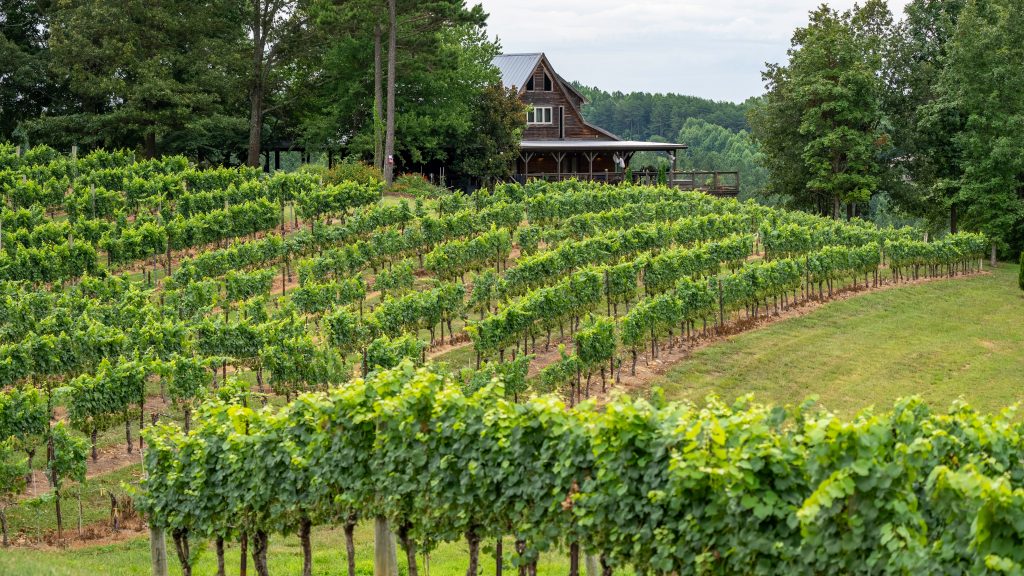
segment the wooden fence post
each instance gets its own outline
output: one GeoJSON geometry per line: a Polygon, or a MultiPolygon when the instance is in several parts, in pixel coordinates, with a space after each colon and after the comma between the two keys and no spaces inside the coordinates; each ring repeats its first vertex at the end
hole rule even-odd
{"type": "Polygon", "coordinates": [[[374,553],[374,576],[398,576],[397,557],[395,538],[389,527],[387,519],[383,517],[376,517],[374,521],[375,532],[374,553]]]}
{"type": "Polygon", "coordinates": [[[165,534],[164,528],[155,526],[151,524],[150,528],[152,571],[153,576],[168,576],[167,556],[165,534]]]}

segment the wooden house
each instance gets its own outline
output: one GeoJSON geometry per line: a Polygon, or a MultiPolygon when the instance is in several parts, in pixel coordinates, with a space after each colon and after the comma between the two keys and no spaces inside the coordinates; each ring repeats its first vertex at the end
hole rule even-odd
{"type": "MultiPolygon", "coordinates": [[[[738,173],[677,172],[676,157],[687,148],[685,144],[623,140],[605,129],[587,122],[580,111],[585,99],[582,94],[556,72],[544,53],[499,54],[493,62],[500,73],[503,86],[515,89],[528,107],[526,128],[523,133],[520,156],[514,171],[517,179],[542,178],[548,180],[576,179],[622,182],[634,153],[642,151],[666,153],[672,162],[668,177],[672,184],[686,188],[708,188],[726,194],[735,194],[738,189],[738,173]],[[735,174],[735,186],[726,174],[735,174]]],[[[655,174],[633,174],[637,180],[654,180],[655,174]]]]}

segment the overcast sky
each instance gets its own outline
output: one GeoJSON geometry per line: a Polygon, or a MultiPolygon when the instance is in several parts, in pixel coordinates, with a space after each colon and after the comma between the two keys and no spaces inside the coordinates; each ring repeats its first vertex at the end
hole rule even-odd
{"type": "MultiPolygon", "coordinates": [[[[560,76],[611,91],[673,92],[722,100],[740,101],[764,92],[760,75],[766,62],[784,62],[794,28],[806,24],[808,12],[821,3],[813,0],[645,0],[470,0],[481,3],[490,15],[488,22],[490,34],[500,39],[504,53],[544,52],[560,76]]],[[[889,0],[890,8],[898,18],[908,0],[889,0]]],[[[829,4],[838,9],[850,8],[855,0],[835,0],[829,4]]]]}

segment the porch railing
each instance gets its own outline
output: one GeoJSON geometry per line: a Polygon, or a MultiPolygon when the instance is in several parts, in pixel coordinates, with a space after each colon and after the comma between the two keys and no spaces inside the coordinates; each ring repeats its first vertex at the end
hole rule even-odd
{"type": "MultiPolygon", "coordinates": [[[[684,190],[701,190],[715,195],[730,196],[738,195],[740,188],[740,172],[704,171],[676,171],[666,173],[664,177],[668,185],[684,190]]],[[[587,172],[536,173],[516,174],[515,179],[521,182],[531,179],[539,179],[551,182],[575,179],[585,181],[590,180],[612,184],[624,183],[626,175],[624,172],[596,171],[592,173],[587,172]]],[[[638,184],[658,184],[660,174],[656,171],[634,171],[631,175],[631,182],[638,184]]]]}

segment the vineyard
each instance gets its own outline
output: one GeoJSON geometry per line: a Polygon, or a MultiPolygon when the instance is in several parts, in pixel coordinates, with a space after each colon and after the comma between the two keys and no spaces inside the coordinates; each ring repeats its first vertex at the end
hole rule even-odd
{"type": "MultiPolygon", "coordinates": [[[[0,511],[49,485],[58,543],[65,538],[68,501],[79,498],[102,448],[119,441],[119,451],[143,457],[146,476],[131,502],[155,530],[166,529],[184,573],[189,574],[195,546],[242,544],[259,575],[268,574],[267,547],[271,535],[298,535],[309,572],[311,529],[340,525],[349,539],[349,575],[356,574],[350,539],[358,522],[373,520],[396,533],[412,576],[419,556],[444,542],[466,539],[470,574],[476,574],[483,541],[528,575],[541,552],[564,546],[576,574],[584,560],[603,571],[681,573],[1020,571],[1018,424],[1012,413],[984,416],[962,407],[941,416],[912,401],[846,421],[807,410],[768,408],[746,401],[699,410],[662,401],[647,388],[639,367],[770,318],[850,292],[980,272],[991,242],[979,234],[960,233],[927,243],[915,229],[883,229],[857,219],[846,222],[662,187],[535,182],[431,199],[386,197],[379,181],[335,181],[329,171],[265,172],[247,168],[198,169],[179,156],[139,162],[130,153],[97,151],[76,159],[39,146],[22,154],[0,144],[0,511]],[[618,399],[616,392],[652,397],[651,401],[618,399]]],[[[28,532],[1,515],[5,545],[13,532],[28,532]]]]}

